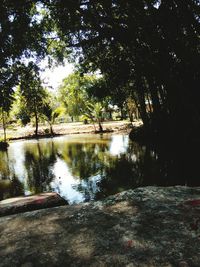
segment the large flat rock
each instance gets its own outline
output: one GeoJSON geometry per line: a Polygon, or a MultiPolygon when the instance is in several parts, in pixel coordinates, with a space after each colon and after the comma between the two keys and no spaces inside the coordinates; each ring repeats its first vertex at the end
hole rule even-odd
{"type": "Polygon", "coordinates": [[[41,209],[51,207],[59,206],[68,204],[67,201],[60,197],[57,193],[51,192],[47,193],[43,193],[35,195],[11,198],[4,200],[0,201],[0,216],[2,216],[19,213],[29,211],[41,209]]]}
{"type": "Polygon", "coordinates": [[[1,235],[0,242],[0,267],[6,267],[75,266],[125,266],[129,267],[138,266],[175,266],[179,267],[200,266],[200,188],[176,187],[160,188],[150,187],[127,191],[108,198],[102,201],[87,204],[57,207],[11,215],[0,218],[0,231],[1,235]]]}

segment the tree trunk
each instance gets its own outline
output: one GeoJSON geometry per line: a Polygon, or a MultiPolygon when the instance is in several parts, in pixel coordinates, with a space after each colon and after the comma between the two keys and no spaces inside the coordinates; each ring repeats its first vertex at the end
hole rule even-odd
{"type": "Polygon", "coordinates": [[[38,115],[36,110],[35,112],[35,135],[37,138],[38,134],[38,115]]]}
{"type": "Polygon", "coordinates": [[[99,119],[98,123],[99,125],[99,132],[103,132],[103,128],[101,123],[99,119]]]}
{"type": "Polygon", "coordinates": [[[112,111],[109,111],[109,119],[112,120],[112,111]]]}
{"type": "Polygon", "coordinates": [[[145,126],[148,126],[149,121],[148,118],[146,110],[145,98],[143,92],[139,95],[139,105],[140,103],[139,110],[140,116],[145,126]]]}
{"type": "Polygon", "coordinates": [[[3,109],[2,110],[2,117],[3,127],[4,137],[4,141],[5,143],[7,138],[6,135],[6,126],[5,115],[3,109]]]}
{"type": "Polygon", "coordinates": [[[133,113],[131,112],[127,113],[129,114],[129,118],[132,125],[133,122],[133,113]]]}
{"type": "Polygon", "coordinates": [[[120,114],[121,112],[120,120],[123,120],[124,119],[123,108],[124,107],[120,107],[120,114]]]}
{"type": "Polygon", "coordinates": [[[96,132],[96,128],[94,120],[92,118],[92,123],[94,127],[94,131],[96,132]]]}
{"type": "Polygon", "coordinates": [[[51,123],[49,123],[50,127],[50,133],[52,137],[54,135],[53,128],[51,123]]]}
{"type": "Polygon", "coordinates": [[[145,97],[145,89],[142,81],[140,76],[141,76],[140,72],[136,78],[136,88],[137,92],[138,106],[139,113],[144,125],[144,127],[148,127],[149,123],[149,118],[146,110],[145,97]]]}

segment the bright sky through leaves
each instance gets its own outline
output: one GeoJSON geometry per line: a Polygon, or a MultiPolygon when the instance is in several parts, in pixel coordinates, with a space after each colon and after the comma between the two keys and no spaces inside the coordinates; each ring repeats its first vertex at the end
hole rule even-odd
{"type": "Polygon", "coordinates": [[[52,67],[50,70],[47,66],[46,68],[47,63],[44,60],[41,64],[42,67],[46,69],[45,70],[41,75],[42,80],[44,80],[45,86],[49,88],[51,88],[55,90],[58,88],[63,79],[73,72],[73,64],[71,64],[66,61],[65,61],[64,65],[60,65],[55,67],[52,67]]]}

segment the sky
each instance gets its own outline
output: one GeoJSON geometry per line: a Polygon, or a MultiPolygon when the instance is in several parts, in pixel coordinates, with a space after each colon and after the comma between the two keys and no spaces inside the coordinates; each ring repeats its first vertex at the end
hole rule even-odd
{"type": "Polygon", "coordinates": [[[45,61],[44,60],[41,64],[42,67],[45,68],[45,71],[41,73],[41,77],[44,82],[45,86],[51,89],[56,90],[57,90],[63,79],[73,72],[73,64],[71,64],[66,61],[65,61],[64,65],[61,65],[57,67],[54,67],[50,69],[47,66],[47,62],[45,61]]]}

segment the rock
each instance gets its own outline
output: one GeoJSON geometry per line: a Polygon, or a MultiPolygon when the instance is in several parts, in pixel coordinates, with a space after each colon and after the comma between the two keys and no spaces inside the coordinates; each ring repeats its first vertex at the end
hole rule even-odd
{"type": "Polygon", "coordinates": [[[19,267],[33,267],[32,263],[31,262],[27,262],[23,264],[19,267]]]}
{"type": "Polygon", "coordinates": [[[0,216],[2,216],[14,214],[24,212],[41,209],[64,205],[68,205],[68,202],[61,197],[56,193],[51,192],[49,193],[43,193],[35,195],[11,198],[4,200],[0,201],[0,216]]]}
{"type": "Polygon", "coordinates": [[[146,187],[126,191],[101,201],[84,204],[63,206],[26,212],[18,214],[5,216],[0,218],[0,231],[1,235],[0,242],[0,267],[20,266],[24,267],[35,266],[39,267],[46,266],[52,267],[57,266],[105,266],[150,267],[175,267],[200,266],[200,243],[199,226],[200,215],[199,210],[200,188],[195,188],[176,186],[174,187],[146,187]],[[195,230],[190,226],[195,223],[195,230]]]}
{"type": "Polygon", "coordinates": [[[189,267],[188,263],[185,261],[180,261],[178,267],[189,267]]]}

